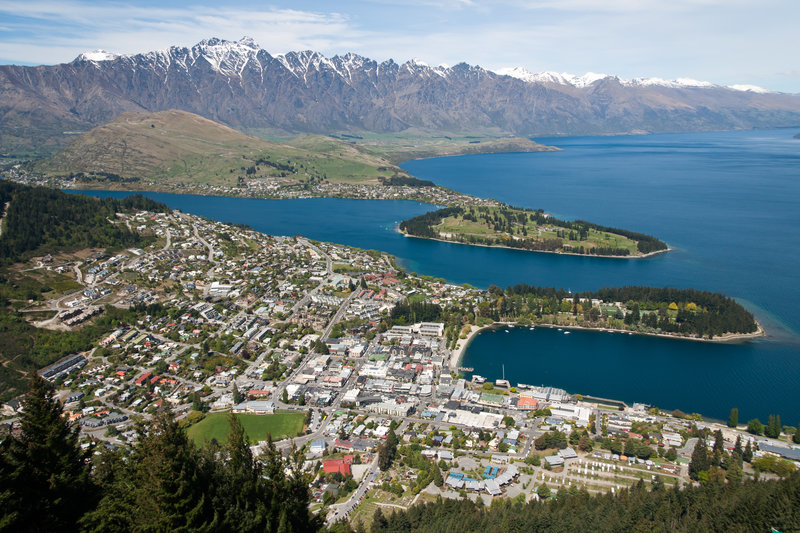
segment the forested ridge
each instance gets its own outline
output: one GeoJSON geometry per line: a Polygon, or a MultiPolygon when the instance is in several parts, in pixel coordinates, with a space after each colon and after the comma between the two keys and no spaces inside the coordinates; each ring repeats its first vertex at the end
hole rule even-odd
{"type": "Polygon", "coordinates": [[[139,195],[134,195],[121,199],[87,197],[41,187],[31,187],[6,181],[0,181],[0,206],[8,206],[4,213],[2,235],[0,239],[0,261],[7,263],[18,261],[32,255],[94,247],[122,247],[138,245],[143,240],[139,234],[130,230],[124,224],[111,224],[117,213],[138,210],[161,212],[169,210],[167,206],[139,195]]]}
{"type": "MultiPolygon", "coordinates": [[[[600,232],[612,233],[636,241],[636,247],[639,253],[645,254],[669,249],[666,243],[652,236],[623,229],[604,226],[581,220],[567,221],[558,219],[545,214],[543,210],[533,210],[508,206],[502,206],[499,212],[500,216],[492,222],[496,231],[512,232],[515,225],[525,226],[529,221],[541,225],[547,225],[563,228],[564,235],[571,235],[580,239],[585,239],[590,229],[600,232]]],[[[478,221],[480,212],[477,217],[472,208],[448,207],[420,215],[402,222],[399,226],[402,231],[414,236],[439,239],[440,235],[433,228],[449,217],[461,216],[466,220],[478,221]]],[[[541,240],[535,240],[524,238],[506,238],[499,242],[489,237],[468,236],[467,244],[501,244],[505,246],[538,251],[555,251],[561,249],[565,241],[561,238],[548,238],[541,240]]],[[[570,253],[576,253],[598,255],[625,256],[631,253],[627,249],[601,246],[587,247],[569,248],[570,253]]],[[[521,229],[526,238],[528,232],[521,229]]]]}

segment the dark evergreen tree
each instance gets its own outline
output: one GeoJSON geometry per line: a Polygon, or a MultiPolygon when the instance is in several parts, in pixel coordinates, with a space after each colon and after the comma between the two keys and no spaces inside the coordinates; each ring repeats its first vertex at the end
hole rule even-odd
{"type": "Polygon", "coordinates": [[[89,479],[89,469],[86,463],[86,457],[78,445],[78,430],[62,416],[62,408],[49,384],[36,374],[32,379],[30,389],[23,402],[24,409],[20,421],[22,430],[20,436],[9,436],[0,443],[0,531],[70,531],[76,529],[76,525],[82,514],[94,505],[96,492],[89,479]]]}
{"type": "Polygon", "coordinates": [[[396,454],[398,440],[393,429],[390,429],[384,442],[379,445],[378,452],[378,465],[381,470],[384,471],[388,470],[391,466],[396,454]]]}
{"type": "Polygon", "coordinates": [[[237,405],[241,403],[243,399],[242,396],[241,392],[240,392],[236,383],[234,383],[233,386],[232,392],[232,396],[233,402],[237,405]]]}
{"type": "Polygon", "coordinates": [[[713,454],[711,462],[713,466],[721,466],[726,458],[724,446],[724,439],[721,430],[717,430],[714,434],[715,439],[713,446],[713,454]]]}
{"type": "Polygon", "coordinates": [[[737,435],[737,437],[732,455],[733,460],[738,463],[741,468],[743,461],[744,451],[741,444],[741,437],[737,435]]]}
{"type": "Polygon", "coordinates": [[[792,435],[792,439],[795,444],[800,444],[800,424],[798,424],[798,426],[793,436],[792,435]]]}
{"type": "Polygon", "coordinates": [[[743,460],[746,462],[750,463],[752,460],[753,456],[753,452],[752,448],[751,443],[752,442],[748,441],[744,450],[743,455],[743,460]]]}
{"type": "Polygon", "coordinates": [[[732,408],[730,413],[729,418],[727,423],[728,427],[734,428],[738,426],[738,408],[732,408]]]}
{"type": "Polygon", "coordinates": [[[689,474],[691,479],[698,480],[701,472],[708,472],[711,465],[708,455],[707,445],[704,438],[700,438],[695,445],[689,466],[689,474]]]}
{"type": "Polygon", "coordinates": [[[769,415],[768,422],[767,426],[764,429],[764,435],[771,438],[779,438],[782,430],[781,423],[779,415],[769,415]]]}

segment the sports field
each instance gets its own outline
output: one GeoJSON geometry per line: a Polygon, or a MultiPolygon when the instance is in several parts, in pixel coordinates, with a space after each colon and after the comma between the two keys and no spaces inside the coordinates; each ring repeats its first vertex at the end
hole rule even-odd
{"type": "MultiPolygon", "coordinates": [[[[303,429],[305,417],[305,413],[289,412],[278,412],[270,415],[242,414],[235,415],[241,422],[249,439],[253,443],[266,440],[268,433],[272,435],[273,440],[277,440],[298,435],[303,429]]],[[[202,445],[214,438],[220,443],[226,442],[230,430],[228,419],[229,413],[210,413],[202,420],[188,429],[188,437],[198,445],[202,445]]]]}

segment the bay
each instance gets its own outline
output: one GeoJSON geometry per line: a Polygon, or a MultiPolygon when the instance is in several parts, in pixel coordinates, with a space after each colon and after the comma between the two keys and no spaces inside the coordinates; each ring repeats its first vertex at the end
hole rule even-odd
{"type": "MultiPolygon", "coordinates": [[[[510,334],[486,333],[477,336],[464,355],[464,364],[492,380],[500,376],[502,362],[512,382],[553,385],[573,392],[641,402],[724,418],[732,406],[740,408],[740,420],[780,413],[785,424],[800,422],[800,316],[797,268],[800,260],[800,145],[791,130],[608,137],[536,139],[564,149],[560,152],[461,156],[407,162],[402,166],[417,177],[476,196],[491,197],[522,207],[541,208],[562,218],[578,218],[656,235],[674,248],[673,252],[639,260],[565,256],[469,246],[404,237],[395,231],[397,222],[433,209],[429,205],[405,201],[322,199],[266,200],[146,193],[172,207],[217,220],[247,224],[264,233],[302,236],[393,253],[407,270],[483,287],[524,283],[581,290],[633,284],[695,288],[722,292],[741,300],[766,327],[771,337],[738,345],[723,345],[593,332],[554,335],[519,329],[510,334]]],[[[130,194],[93,191],[98,196],[130,194]]]]}

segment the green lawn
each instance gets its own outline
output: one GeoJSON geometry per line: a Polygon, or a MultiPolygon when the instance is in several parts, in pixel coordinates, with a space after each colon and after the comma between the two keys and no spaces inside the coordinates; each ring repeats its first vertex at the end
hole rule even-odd
{"type": "MultiPolygon", "coordinates": [[[[236,415],[243,425],[246,433],[252,443],[264,440],[269,432],[274,440],[296,436],[304,429],[305,413],[289,412],[277,412],[271,415],[241,414],[236,415]]],[[[229,413],[210,413],[202,420],[188,429],[188,437],[200,446],[214,438],[222,444],[226,441],[230,430],[228,419],[229,413]]]]}
{"type": "MultiPolygon", "coordinates": [[[[536,222],[526,218],[524,225],[527,235],[523,236],[521,232],[523,226],[518,222],[514,222],[512,235],[505,231],[496,231],[491,223],[479,217],[476,221],[464,219],[464,213],[445,218],[437,225],[433,227],[434,231],[456,237],[487,239],[495,238],[500,239],[512,237],[531,242],[541,242],[547,239],[558,239],[562,241],[565,249],[582,247],[589,249],[596,247],[627,249],[631,255],[638,255],[637,242],[621,235],[589,228],[586,240],[569,240],[570,230],[549,224],[538,226],[536,222]]],[[[522,215],[527,217],[529,212],[514,208],[478,207],[475,211],[479,214],[487,214],[491,217],[500,216],[502,221],[502,211],[510,211],[518,216],[522,215]]]]}

